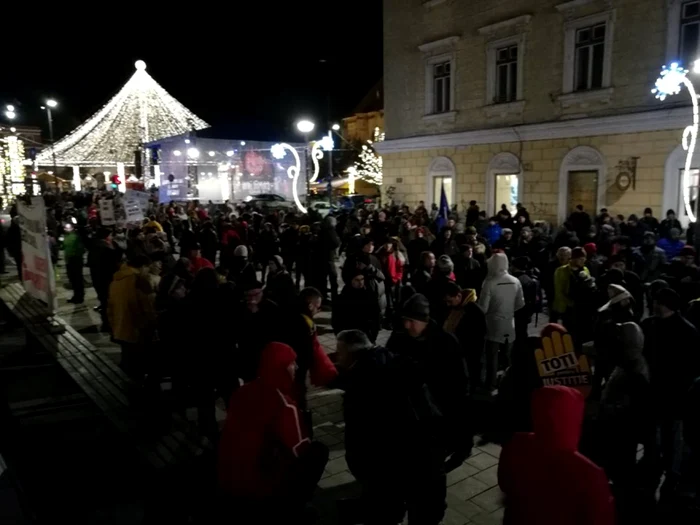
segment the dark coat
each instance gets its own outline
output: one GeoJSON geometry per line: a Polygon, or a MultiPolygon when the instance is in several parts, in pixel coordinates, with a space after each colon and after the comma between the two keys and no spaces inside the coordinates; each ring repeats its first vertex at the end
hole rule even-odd
{"type": "Polygon", "coordinates": [[[473,434],[468,408],[469,386],[467,370],[460,346],[455,336],[446,332],[432,320],[421,337],[413,338],[401,331],[392,333],[387,345],[387,350],[416,364],[410,368],[410,373],[420,377],[406,378],[411,383],[426,383],[432,397],[445,419],[442,434],[447,451],[457,450],[468,445],[470,450],[473,434]]]}
{"type": "Polygon", "coordinates": [[[677,313],[665,319],[656,316],[645,319],[642,324],[645,339],[644,344],[644,355],[649,366],[653,399],[656,404],[657,414],[680,419],[685,396],[696,378],[700,377],[700,336],[696,328],[681,315],[677,313]]]}

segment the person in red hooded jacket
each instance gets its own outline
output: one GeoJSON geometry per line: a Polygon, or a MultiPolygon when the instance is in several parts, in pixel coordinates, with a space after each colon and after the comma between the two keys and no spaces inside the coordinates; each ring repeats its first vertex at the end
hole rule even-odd
{"type": "MultiPolygon", "coordinates": [[[[219,487],[227,497],[235,502],[235,517],[250,516],[251,522],[260,522],[261,516],[272,518],[271,514],[277,513],[288,518],[290,514],[301,513],[311,498],[328,460],[328,450],[323,444],[311,441],[295,399],[294,377],[296,372],[296,355],[290,346],[272,341],[263,349],[257,379],[242,386],[232,395],[225,424],[220,439],[217,466],[219,487]]],[[[249,523],[243,518],[240,523],[249,523]]]]}
{"type": "Polygon", "coordinates": [[[578,452],[578,446],[584,414],[584,399],[582,394],[576,390],[562,386],[547,386],[534,391],[532,398],[532,420],[534,433],[517,433],[510,442],[503,447],[498,468],[499,485],[506,497],[504,525],[615,525],[614,502],[606,475],[602,469],[578,452]]]}

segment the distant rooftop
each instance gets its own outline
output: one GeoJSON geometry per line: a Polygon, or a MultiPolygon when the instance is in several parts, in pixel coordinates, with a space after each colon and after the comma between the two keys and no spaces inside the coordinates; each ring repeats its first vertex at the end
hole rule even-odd
{"type": "Polygon", "coordinates": [[[384,102],[383,79],[380,79],[366,95],[354,110],[354,114],[363,113],[368,113],[374,111],[379,111],[384,109],[384,102]]]}

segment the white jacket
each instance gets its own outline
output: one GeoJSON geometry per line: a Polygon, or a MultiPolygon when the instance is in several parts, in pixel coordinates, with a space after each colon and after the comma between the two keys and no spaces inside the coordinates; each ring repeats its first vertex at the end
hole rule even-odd
{"type": "Polygon", "coordinates": [[[518,279],[508,273],[508,257],[502,253],[496,253],[487,262],[488,274],[482,288],[478,303],[485,313],[487,325],[487,341],[503,343],[507,340],[510,344],[515,342],[514,313],[525,305],[524,297],[521,283],[518,279]]]}

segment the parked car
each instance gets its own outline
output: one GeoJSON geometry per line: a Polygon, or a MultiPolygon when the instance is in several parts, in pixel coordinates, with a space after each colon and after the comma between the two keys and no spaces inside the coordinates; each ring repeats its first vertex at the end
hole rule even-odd
{"type": "Polygon", "coordinates": [[[273,208],[290,209],[294,206],[292,202],[277,194],[256,194],[247,196],[244,200],[244,203],[257,207],[273,208]]]}
{"type": "Polygon", "coordinates": [[[310,204],[310,209],[316,211],[323,219],[327,216],[332,213],[336,213],[340,209],[338,207],[328,202],[324,201],[315,201],[310,204]]]}
{"type": "Polygon", "coordinates": [[[376,198],[369,197],[365,195],[357,194],[340,197],[339,202],[339,206],[343,209],[349,210],[353,209],[358,206],[363,205],[367,206],[375,204],[376,198]]]}

